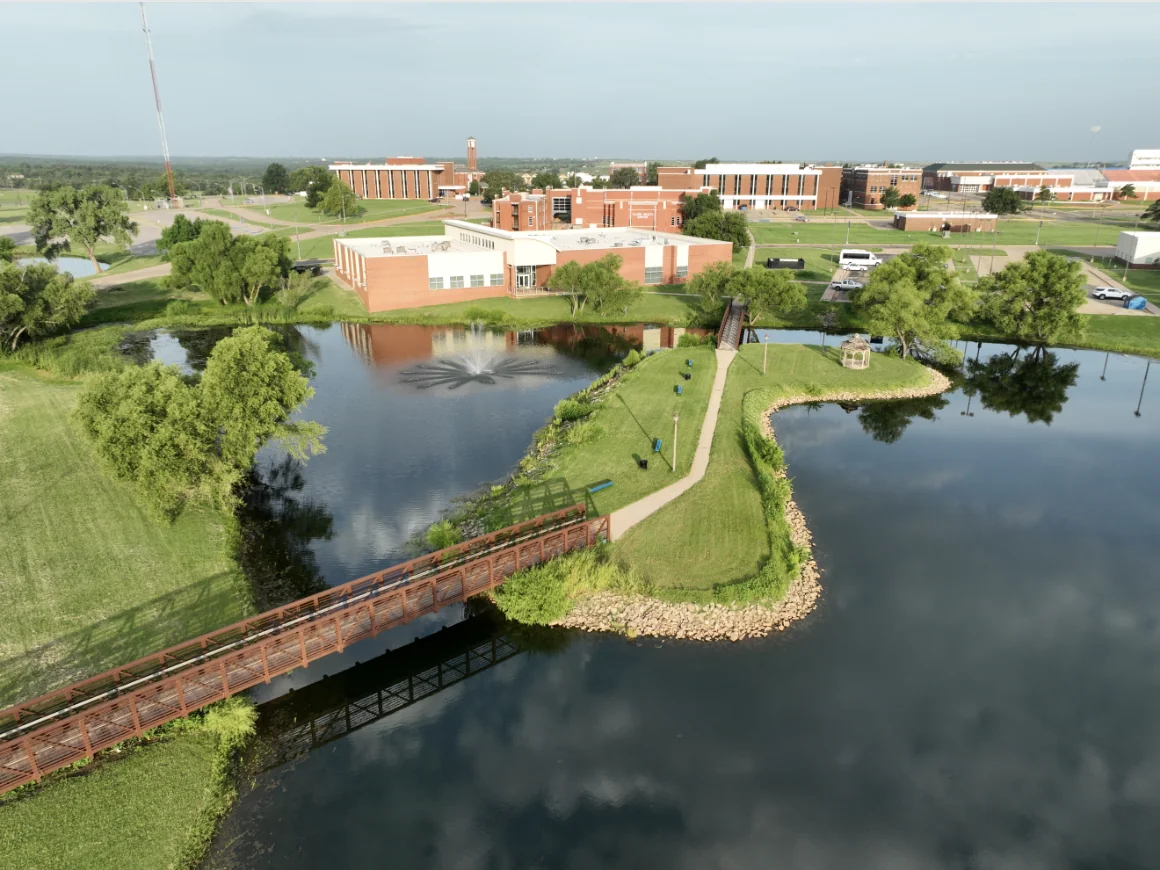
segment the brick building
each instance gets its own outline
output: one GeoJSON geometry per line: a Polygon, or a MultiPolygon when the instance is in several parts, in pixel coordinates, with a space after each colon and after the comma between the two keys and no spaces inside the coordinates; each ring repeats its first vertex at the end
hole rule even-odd
{"type": "Polygon", "coordinates": [[[1046,186],[1055,187],[1067,187],[1073,183],[1072,170],[1047,170],[1037,164],[1014,162],[995,162],[991,163],[935,163],[922,168],[922,189],[968,193],[984,193],[995,187],[1046,186]]]}
{"type": "Polygon", "coordinates": [[[599,228],[537,232],[516,232],[460,221],[444,220],[444,235],[388,238],[335,238],[333,243],[336,275],[359,295],[369,312],[374,312],[527,293],[543,287],[556,267],[564,262],[590,263],[612,252],[622,257],[621,275],[646,285],[682,283],[711,263],[732,261],[732,244],[676,234],[625,228],[599,228]]]}
{"type": "Polygon", "coordinates": [[[892,167],[888,164],[868,164],[842,169],[841,194],[841,202],[848,206],[867,209],[885,209],[881,202],[881,195],[889,187],[895,187],[900,195],[911,194],[917,198],[921,192],[922,170],[916,167],[892,167]]]}
{"type": "Polygon", "coordinates": [[[989,232],[996,229],[997,215],[988,213],[944,213],[901,211],[895,211],[893,222],[894,228],[908,231],[951,232],[959,233],[982,232],[989,232]]]}
{"type": "Polygon", "coordinates": [[[465,193],[473,180],[480,180],[483,174],[477,168],[477,142],[472,136],[467,141],[467,165],[459,168],[452,162],[425,163],[420,157],[400,157],[386,158],[383,164],[358,164],[348,161],[337,161],[328,167],[340,180],[351,188],[357,197],[364,199],[404,199],[427,200],[465,193]]]}
{"type": "Polygon", "coordinates": [[[538,190],[531,193],[512,193],[492,201],[493,227],[515,232],[542,231],[558,227],[631,227],[656,231],[679,232],[682,225],[681,202],[686,193],[698,193],[702,191],[665,190],[659,187],[638,186],[627,189],[595,189],[584,187],[569,189],[538,190]]]}
{"type": "Polygon", "coordinates": [[[647,177],[647,163],[623,163],[611,162],[608,175],[611,177],[612,173],[619,169],[626,168],[636,171],[639,179],[643,184],[647,177]]]}
{"type": "Polygon", "coordinates": [[[1120,199],[1119,192],[1125,185],[1130,184],[1135,188],[1137,199],[1148,201],[1160,199],[1160,169],[1139,169],[1117,170],[1107,169],[1102,173],[1109,182],[1113,189],[1115,198],[1120,199]]]}
{"type": "Polygon", "coordinates": [[[716,190],[721,197],[726,209],[787,209],[814,210],[839,204],[842,170],[839,166],[814,167],[808,164],[738,163],[734,164],[709,164],[701,170],[688,167],[658,167],[658,184],[662,189],[699,192],[703,189],[716,190]]]}

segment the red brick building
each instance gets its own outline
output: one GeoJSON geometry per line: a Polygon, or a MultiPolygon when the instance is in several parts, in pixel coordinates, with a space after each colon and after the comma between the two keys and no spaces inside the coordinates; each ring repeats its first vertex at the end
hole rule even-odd
{"type": "Polygon", "coordinates": [[[921,168],[893,166],[885,164],[872,164],[843,168],[842,175],[841,203],[847,206],[874,210],[887,208],[881,204],[881,197],[888,187],[895,187],[900,195],[912,194],[916,199],[921,192],[922,172],[921,168]]]}
{"type": "Polygon", "coordinates": [[[569,189],[538,190],[531,193],[512,193],[492,201],[493,227],[515,232],[541,231],[559,227],[628,227],[667,232],[680,232],[682,224],[681,201],[686,193],[697,193],[701,191],[665,190],[659,187],[639,187],[625,189],[595,189],[584,187],[569,189]]]}
{"type": "Polygon", "coordinates": [[[645,285],[680,284],[712,263],[732,261],[731,243],[631,228],[602,228],[514,232],[467,222],[444,220],[444,235],[388,238],[337,238],[333,241],[336,276],[358,294],[369,312],[374,312],[510,295],[523,295],[544,287],[555,268],[565,262],[589,263],[613,252],[622,258],[621,275],[645,285]]]}
{"type": "Polygon", "coordinates": [[[328,167],[344,183],[352,189],[357,197],[364,199],[402,199],[429,200],[444,196],[466,193],[472,180],[481,180],[483,174],[477,168],[477,143],[473,137],[467,139],[467,167],[458,167],[452,162],[425,163],[421,158],[404,156],[388,158],[381,164],[356,164],[349,161],[337,161],[328,167]]]}
{"type": "Polygon", "coordinates": [[[658,184],[661,189],[698,192],[705,189],[718,191],[726,209],[784,209],[814,210],[839,204],[842,170],[839,166],[814,167],[808,164],[766,163],[738,163],[734,164],[709,164],[700,170],[690,167],[658,167],[658,184]]]}
{"type": "Polygon", "coordinates": [[[1125,185],[1129,184],[1133,185],[1136,191],[1136,198],[1147,201],[1160,199],[1160,170],[1139,169],[1117,170],[1106,169],[1102,173],[1114,189],[1116,199],[1120,199],[1119,192],[1125,185]]]}
{"type": "Polygon", "coordinates": [[[1073,184],[1072,170],[1047,170],[1037,164],[1013,162],[996,162],[992,163],[938,163],[925,166],[922,171],[922,189],[971,193],[984,193],[995,187],[1009,187],[1032,186],[1067,187],[1073,184]]]}

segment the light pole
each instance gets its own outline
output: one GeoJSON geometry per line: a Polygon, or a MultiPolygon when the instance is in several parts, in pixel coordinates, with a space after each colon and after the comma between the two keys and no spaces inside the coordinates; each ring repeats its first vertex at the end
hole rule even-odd
{"type": "Polygon", "coordinates": [[[262,197],[262,205],[266,215],[270,214],[269,210],[267,206],[266,197],[263,185],[255,183],[250,186],[258,189],[262,197]]]}
{"type": "Polygon", "coordinates": [[[769,336],[767,333],[764,337],[763,352],[763,366],[762,370],[763,376],[766,374],[767,368],[768,348],[769,336]]]}
{"type": "Polygon", "coordinates": [[[988,275],[993,274],[994,259],[997,251],[997,237],[999,233],[996,223],[996,228],[993,232],[993,246],[988,271],[988,275]]]}
{"type": "Polygon", "coordinates": [[[1037,232],[1034,245],[1037,246],[1039,245],[1039,241],[1040,235],[1043,225],[1043,221],[1041,220],[1038,225],[1037,232]]]}
{"type": "Polygon", "coordinates": [[[674,412],[673,417],[674,432],[673,439],[673,455],[672,470],[675,474],[677,467],[677,446],[678,426],[679,416],[678,412],[674,412]]]}
{"type": "Polygon", "coordinates": [[[848,245],[849,244],[850,228],[851,221],[847,220],[847,230],[845,243],[848,245]]]}
{"type": "Polygon", "coordinates": [[[1137,417],[1141,417],[1141,407],[1147,378],[1150,368],[1151,360],[1148,360],[1142,384],[1137,408],[1134,413],[1137,417]]]}
{"type": "Polygon", "coordinates": [[[1091,136],[1089,142],[1089,160],[1087,164],[1087,168],[1091,168],[1092,164],[1091,157],[1093,156],[1092,152],[1094,149],[1094,142],[1096,134],[1102,129],[1099,125],[1094,125],[1090,128],[1091,136]]]}

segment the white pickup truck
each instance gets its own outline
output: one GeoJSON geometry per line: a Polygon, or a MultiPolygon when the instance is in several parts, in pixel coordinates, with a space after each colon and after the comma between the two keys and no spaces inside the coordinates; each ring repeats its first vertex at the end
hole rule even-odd
{"type": "Polygon", "coordinates": [[[866,285],[862,282],[851,279],[841,279],[831,282],[830,286],[832,289],[849,291],[861,289],[866,285]]]}

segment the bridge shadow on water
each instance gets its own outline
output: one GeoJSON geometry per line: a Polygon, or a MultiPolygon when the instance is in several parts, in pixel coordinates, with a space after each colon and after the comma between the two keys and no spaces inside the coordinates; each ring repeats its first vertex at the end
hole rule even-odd
{"type": "Polygon", "coordinates": [[[300,759],[319,748],[400,711],[525,652],[553,653],[563,650],[570,641],[570,632],[504,622],[489,604],[472,604],[480,614],[348,669],[259,705],[258,735],[244,765],[252,776],[300,759]]]}

